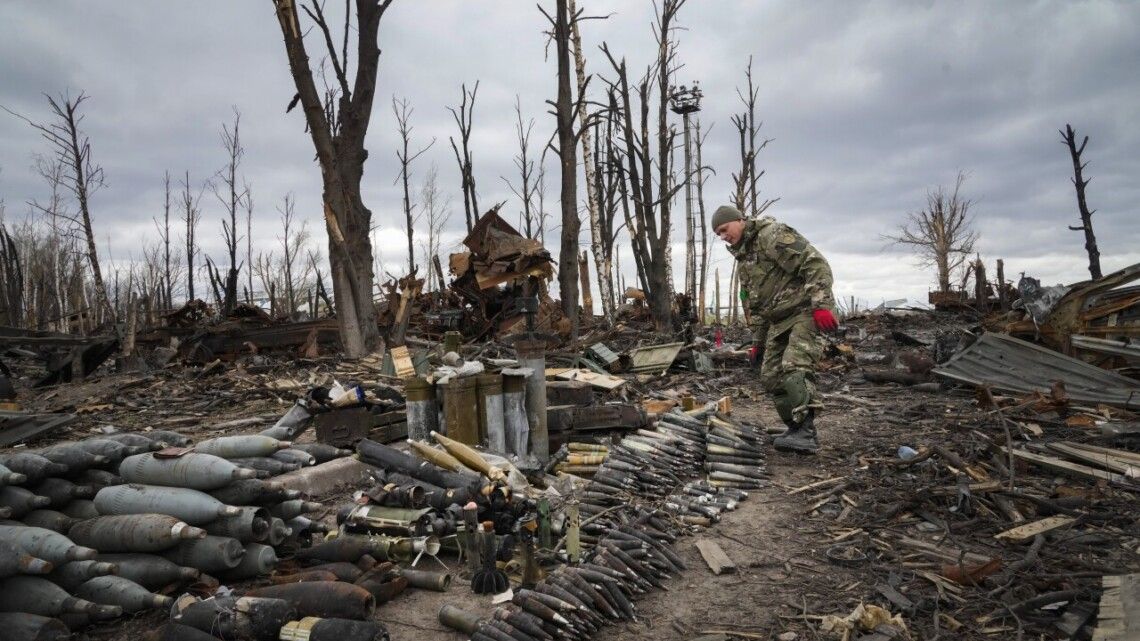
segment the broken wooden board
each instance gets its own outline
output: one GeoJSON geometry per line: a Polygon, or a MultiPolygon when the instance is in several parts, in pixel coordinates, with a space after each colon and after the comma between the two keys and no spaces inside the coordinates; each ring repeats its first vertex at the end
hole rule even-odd
{"type": "Polygon", "coordinates": [[[552,375],[558,379],[567,380],[576,380],[588,383],[592,386],[607,390],[612,390],[618,388],[626,383],[625,379],[605,374],[601,374],[584,369],[547,369],[546,373],[548,377],[552,375]]]}
{"type": "Polygon", "coordinates": [[[0,447],[7,447],[31,440],[45,433],[67,425],[76,420],[76,414],[32,414],[20,412],[14,412],[0,411],[0,447]]]}
{"type": "Polygon", "coordinates": [[[1017,543],[1025,542],[1033,539],[1036,535],[1045,533],[1071,524],[1077,519],[1073,517],[1062,515],[1056,515],[1015,527],[997,534],[993,538],[1005,541],[1017,543]]]}
{"type": "Polygon", "coordinates": [[[1080,447],[1076,447],[1072,444],[1061,442],[1063,443],[1051,443],[1047,445],[1049,449],[1079,462],[1097,466],[1113,472],[1119,473],[1130,478],[1140,477],[1140,464],[1104,452],[1090,451],[1080,447]]]}
{"type": "Polygon", "coordinates": [[[661,373],[668,369],[676,358],[684,344],[677,342],[673,343],[651,346],[641,347],[630,351],[631,364],[629,368],[629,372],[640,373],[661,373]]]}
{"type": "Polygon", "coordinates": [[[1140,574],[1101,577],[1103,590],[1100,601],[1097,626],[1092,635],[1092,641],[1128,641],[1140,638],[1140,574]]]}
{"type": "Polygon", "coordinates": [[[727,573],[730,574],[735,573],[736,567],[734,563],[717,543],[707,539],[699,539],[694,543],[702,557],[712,572],[716,575],[727,573]]]}
{"type": "Polygon", "coordinates": [[[1015,458],[1021,459],[1062,474],[1067,474],[1087,479],[1112,481],[1116,482],[1127,483],[1128,479],[1123,475],[1069,462],[1058,458],[1037,454],[1015,448],[1012,452],[1015,458]]]}
{"type": "Polygon", "coordinates": [[[642,406],[648,413],[656,415],[663,414],[668,412],[678,405],[677,400],[665,399],[646,399],[641,402],[642,406]]]}
{"type": "Polygon", "coordinates": [[[392,348],[390,351],[395,371],[397,377],[404,379],[414,376],[416,374],[414,365],[407,346],[398,346],[392,348]]]}

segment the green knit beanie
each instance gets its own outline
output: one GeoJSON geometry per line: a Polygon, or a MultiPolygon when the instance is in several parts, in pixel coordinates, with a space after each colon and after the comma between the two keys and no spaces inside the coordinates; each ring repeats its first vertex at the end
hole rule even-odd
{"type": "Polygon", "coordinates": [[[733,221],[743,220],[745,218],[738,209],[730,205],[721,205],[714,213],[711,220],[711,224],[714,231],[724,224],[733,221]]]}

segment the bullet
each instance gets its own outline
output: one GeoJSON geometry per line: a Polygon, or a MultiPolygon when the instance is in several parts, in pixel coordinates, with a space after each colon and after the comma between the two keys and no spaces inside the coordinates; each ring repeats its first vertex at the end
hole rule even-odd
{"type": "Polygon", "coordinates": [[[140,454],[128,457],[119,465],[119,473],[127,482],[193,489],[203,491],[216,490],[235,480],[254,478],[256,472],[241,468],[224,459],[210,455],[191,452],[175,458],[159,458],[156,453],[140,454]]]}
{"type": "Polygon", "coordinates": [[[107,457],[111,464],[116,464],[127,456],[150,451],[151,447],[142,447],[129,445],[113,440],[98,438],[81,440],[74,445],[90,453],[107,457]]]}
{"type": "Polygon", "coordinates": [[[290,574],[270,576],[270,581],[274,584],[280,584],[306,582],[333,581],[334,582],[339,580],[337,576],[331,572],[320,570],[305,569],[307,570],[290,574]]]}
{"type": "Polygon", "coordinates": [[[40,455],[33,453],[24,452],[14,454],[0,455],[0,462],[12,472],[24,475],[23,483],[37,483],[48,477],[65,475],[69,471],[68,466],[54,462],[40,455]]]}
{"type": "Polygon", "coordinates": [[[173,601],[172,597],[152,593],[142,586],[122,577],[108,575],[93,578],[79,586],[74,595],[96,603],[111,606],[118,606],[126,613],[133,613],[148,609],[169,607],[173,601]]]}
{"type": "Polygon", "coordinates": [[[427,492],[423,485],[416,483],[406,484],[387,483],[387,484],[375,487],[366,494],[376,504],[387,507],[412,508],[421,508],[427,504],[427,492]]]}
{"type": "Polygon", "coordinates": [[[65,479],[53,477],[44,480],[28,489],[37,495],[49,497],[51,507],[61,507],[75,498],[91,499],[95,494],[95,488],[88,485],[78,485],[65,479]]]}
{"type": "Polygon", "coordinates": [[[14,576],[0,581],[0,612],[23,612],[50,617],[54,617],[67,612],[85,613],[98,620],[115,618],[122,615],[121,607],[102,605],[73,597],[57,585],[43,578],[24,576],[14,576]]]}
{"type": "Polygon", "coordinates": [[[119,485],[126,482],[124,479],[116,474],[106,470],[88,469],[76,475],[72,475],[72,480],[76,483],[91,487],[96,491],[101,488],[112,485],[119,485]]]}
{"type": "Polygon", "coordinates": [[[271,574],[278,561],[274,548],[257,543],[247,543],[244,548],[244,552],[238,565],[224,573],[224,578],[229,581],[244,580],[271,574]]]}
{"type": "Polygon", "coordinates": [[[303,569],[326,571],[336,576],[336,581],[342,581],[346,583],[353,583],[362,575],[364,575],[364,571],[351,563],[343,561],[337,561],[330,563],[322,563],[318,566],[313,566],[303,569]]]}
{"type": "Polygon", "coordinates": [[[265,435],[242,435],[238,436],[226,436],[209,439],[198,442],[194,447],[195,452],[212,455],[227,459],[232,459],[252,457],[265,457],[270,456],[279,450],[288,448],[293,444],[289,441],[282,441],[265,435]]]}
{"type": "Polygon", "coordinates": [[[86,499],[75,499],[61,507],[59,511],[69,517],[80,520],[86,520],[98,517],[100,514],[92,500],[86,499]]]}
{"type": "Polygon", "coordinates": [[[301,398],[271,427],[261,431],[260,434],[283,440],[293,441],[307,429],[310,424],[313,413],[308,407],[309,400],[301,398]]]}
{"type": "Polygon", "coordinates": [[[253,506],[237,507],[238,514],[219,518],[210,522],[203,526],[207,533],[214,535],[234,538],[244,543],[265,541],[270,534],[271,517],[266,509],[253,506]]]}
{"type": "Polygon", "coordinates": [[[593,443],[575,442],[571,442],[567,444],[569,452],[590,452],[605,453],[609,451],[608,446],[593,443]]]}
{"type": "Polygon", "coordinates": [[[478,628],[483,619],[477,615],[450,604],[444,604],[436,615],[439,622],[449,628],[469,635],[475,632],[478,628]]]}
{"type": "Polygon", "coordinates": [[[419,589],[423,589],[441,592],[445,592],[449,590],[452,578],[449,573],[441,572],[435,572],[402,568],[399,573],[407,579],[409,586],[419,589]]]}
{"type": "Polygon", "coordinates": [[[722,463],[705,463],[705,469],[710,472],[720,472],[738,475],[760,480],[765,479],[768,475],[766,472],[755,466],[751,466],[722,463]]]}
{"type": "Polygon", "coordinates": [[[293,449],[308,453],[316,459],[317,464],[323,463],[332,460],[349,456],[353,454],[352,450],[339,448],[329,445],[321,443],[307,443],[303,444],[293,443],[292,448],[293,449]]]}
{"type": "Polygon", "coordinates": [[[182,541],[175,546],[162,552],[162,556],[178,565],[192,567],[206,573],[213,574],[236,568],[240,563],[245,550],[238,540],[226,537],[208,535],[201,538],[182,541]]]}
{"type": "Polygon", "coordinates": [[[39,496],[22,487],[5,486],[0,488],[0,506],[10,510],[10,516],[18,519],[30,511],[46,507],[51,504],[51,499],[44,496],[39,496]]]}
{"type": "Polygon", "coordinates": [[[372,534],[385,534],[391,536],[410,536],[425,535],[432,531],[432,508],[413,509],[409,508],[396,508],[373,505],[357,505],[342,520],[347,530],[372,534]]]}
{"type": "Polygon", "coordinates": [[[408,586],[408,579],[393,572],[387,576],[368,573],[356,581],[355,585],[366,590],[374,597],[376,604],[387,603],[406,590],[408,586]]]}
{"type": "Polygon", "coordinates": [[[143,436],[149,438],[166,448],[174,447],[181,448],[192,446],[192,439],[185,435],[176,432],[165,430],[151,430],[140,434],[143,436]]]}
{"type": "Polygon", "coordinates": [[[257,479],[245,479],[232,482],[224,487],[208,492],[214,498],[225,504],[242,506],[255,504],[262,500],[265,495],[273,491],[284,489],[279,483],[257,479]]]}
{"type": "Polygon", "coordinates": [[[153,440],[141,435],[133,433],[118,433],[102,436],[101,438],[118,442],[127,445],[145,448],[142,452],[162,449],[161,445],[153,440]]]}
{"type": "Polygon", "coordinates": [[[265,542],[272,546],[276,546],[282,544],[293,532],[281,518],[271,516],[269,521],[270,525],[268,534],[265,542]]]}
{"type": "Polygon", "coordinates": [[[141,553],[119,553],[117,554],[100,554],[96,560],[116,565],[118,569],[117,576],[127,579],[151,591],[156,591],[171,585],[189,582],[197,579],[200,575],[200,571],[194,568],[181,566],[165,558],[156,555],[141,553]]]}
{"type": "Polygon", "coordinates": [[[424,442],[411,439],[407,439],[408,446],[417,456],[434,464],[446,470],[457,472],[471,472],[461,461],[446,451],[437,449],[424,442]]]}
{"type": "Polygon", "coordinates": [[[135,514],[167,514],[192,525],[202,525],[223,517],[234,516],[241,513],[239,508],[226,505],[209,495],[196,490],[181,488],[132,484],[107,487],[99,491],[94,500],[96,507],[101,514],[112,515],[135,514]]]}
{"type": "Polygon", "coordinates": [[[543,629],[541,619],[512,606],[511,608],[496,608],[492,614],[494,620],[510,624],[516,629],[540,641],[552,641],[554,637],[543,629]]]}
{"type": "Polygon", "coordinates": [[[16,526],[0,526],[0,541],[4,541],[27,554],[58,565],[75,560],[89,560],[95,557],[96,553],[93,549],[76,545],[73,539],[56,532],[44,528],[16,526]]]}
{"type": "Polygon", "coordinates": [[[359,620],[370,619],[375,607],[375,599],[369,591],[356,585],[338,582],[307,582],[268,586],[254,589],[247,592],[247,596],[282,599],[287,601],[295,607],[298,615],[306,617],[339,618],[359,620]]]}
{"type": "Polygon", "coordinates": [[[323,523],[315,521],[304,516],[298,516],[285,521],[285,524],[291,531],[299,536],[307,536],[316,533],[325,533],[329,531],[329,527],[323,523]]]}
{"type": "Polygon", "coordinates": [[[27,476],[13,471],[4,465],[0,464],[0,486],[11,485],[21,485],[27,482],[27,476]]]}
{"type": "Polygon", "coordinates": [[[54,566],[51,562],[35,557],[22,549],[0,539],[0,578],[22,574],[46,574],[52,571],[54,566]]]}
{"type": "Polygon", "coordinates": [[[382,623],[370,621],[354,621],[345,619],[306,617],[298,621],[290,621],[281,628],[278,638],[283,641],[389,641],[389,632],[382,623]]]}
{"type": "Polygon", "coordinates": [[[269,508],[270,514],[284,520],[287,520],[305,513],[311,513],[323,509],[323,504],[297,499],[284,501],[269,508]]]}
{"type": "Polygon", "coordinates": [[[480,484],[472,475],[448,471],[429,462],[417,459],[386,445],[368,439],[364,439],[357,443],[358,456],[362,461],[375,465],[391,472],[397,472],[445,489],[469,488],[480,484]]]}
{"type": "Polygon", "coordinates": [[[60,565],[44,577],[58,585],[68,592],[73,592],[81,585],[91,579],[96,577],[117,574],[119,568],[114,564],[109,562],[93,560],[73,561],[60,565]]]}
{"type": "Polygon", "coordinates": [[[37,450],[36,454],[48,459],[57,464],[66,465],[70,473],[77,473],[89,468],[106,466],[111,463],[111,458],[88,452],[74,444],[60,444],[37,450]]]}
{"type": "Polygon", "coordinates": [[[201,538],[205,536],[205,531],[189,525],[173,517],[157,514],[102,516],[78,523],[69,530],[68,535],[72,540],[89,546],[103,552],[155,552],[165,550],[178,545],[181,541],[201,538]]]}
{"type": "Polygon", "coordinates": [[[316,457],[302,450],[288,448],[279,450],[270,455],[273,459],[287,463],[295,464],[301,467],[315,466],[317,462],[316,457]]]}
{"type": "Polygon", "coordinates": [[[268,457],[248,457],[231,459],[230,462],[243,468],[267,472],[268,474],[273,476],[300,469],[300,464],[283,461],[276,458],[268,457]]]}
{"type": "Polygon", "coordinates": [[[299,615],[296,607],[286,599],[247,596],[239,598],[232,596],[216,597],[190,603],[181,608],[171,619],[177,623],[214,634],[223,639],[240,639],[254,641],[275,641],[282,626],[299,615]]]}
{"type": "Polygon", "coordinates": [[[30,511],[21,518],[25,525],[47,529],[59,533],[64,534],[80,519],[75,519],[57,511],[44,509],[30,511]]]}
{"type": "Polygon", "coordinates": [[[55,618],[25,613],[7,612],[0,614],[0,630],[3,630],[6,641],[68,641],[71,634],[67,626],[55,618]]]}

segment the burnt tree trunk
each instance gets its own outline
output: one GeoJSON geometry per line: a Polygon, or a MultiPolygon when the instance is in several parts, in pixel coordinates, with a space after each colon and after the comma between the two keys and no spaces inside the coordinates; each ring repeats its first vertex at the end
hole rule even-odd
{"type": "Polygon", "coordinates": [[[315,84],[294,0],[274,0],[291,72],[321,170],[325,219],[329,238],[329,255],[337,320],[344,349],[349,356],[360,356],[380,346],[380,338],[373,301],[373,254],[370,240],[371,212],[362,201],[361,190],[364,163],[368,156],[364,142],[373,108],[380,51],[377,38],[380,21],[393,0],[356,0],[357,66],[353,86],[349,87],[347,71],[347,38],[339,56],[318,2],[305,9],[324,35],[325,45],[339,86],[326,107],[315,84]]]}
{"type": "Polygon", "coordinates": [[[1083,178],[1083,170],[1088,164],[1081,162],[1081,156],[1089,140],[1086,135],[1078,148],[1076,142],[1076,135],[1071,125],[1067,124],[1065,130],[1061,132],[1062,139],[1069,149],[1073,165],[1074,175],[1072,181],[1075,186],[1081,226],[1069,226],[1070,231],[1084,231],[1085,247],[1089,260],[1089,269],[1092,279],[1100,279],[1102,275],[1100,264],[1100,255],[1092,223],[1091,217],[1095,210],[1089,210],[1086,199],[1085,188],[1091,181],[1083,178]]]}
{"type": "Polygon", "coordinates": [[[570,64],[570,38],[567,0],[556,0],[555,36],[557,50],[558,88],[556,107],[558,150],[561,173],[560,203],[562,224],[558,274],[562,312],[569,321],[572,340],[577,338],[579,326],[578,301],[578,254],[580,223],[577,211],[577,142],[574,130],[570,64]]]}

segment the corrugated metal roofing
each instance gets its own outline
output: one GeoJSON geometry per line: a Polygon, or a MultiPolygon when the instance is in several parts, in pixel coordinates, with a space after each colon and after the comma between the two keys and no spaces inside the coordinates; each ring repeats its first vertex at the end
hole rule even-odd
{"type": "Polygon", "coordinates": [[[1099,403],[1130,409],[1140,409],[1140,382],[1031,343],[1002,334],[988,333],[981,336],[974,344],[952,356],[948,362],[934,370],[935,374],[958,381],[978,385],[986,385],[1000,390],[1023,393],[1036,392],[1049,392],[1054,381],[1063,381],[1068,398],[1082,402],[1099,403]]]}

